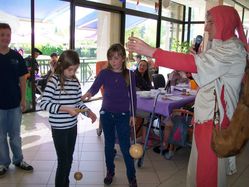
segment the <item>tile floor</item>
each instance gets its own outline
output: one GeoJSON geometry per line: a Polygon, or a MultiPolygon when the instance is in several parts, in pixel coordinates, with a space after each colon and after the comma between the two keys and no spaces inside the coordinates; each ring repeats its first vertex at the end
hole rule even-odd
{"type": "MultiPolygon", "coordinates": [[[[23,115],[22,131],[23,145],[23,151],[25,160],[33,165],[34,169],[34,173],[26,173],[17,169],[11,165],[6,176],[0,179],[0,187],[53,187],[56,168],[56,155],[51,136],[50,127],[47,121],[48,119],[48,112],[40,111],[33,113],[28,113],[23,115]]],[[[90,120],[86,118],[80,118],[78,128],[78,138],[75,149],[74,160],[70,176],[70,187],[100,187],[104,186],[103,181],[105,174],[103,135],[97,137],[96,130],[98,126],[98,122],[91,124],[90,120]],[[75,181],[73,177],[75,171],[81,171],[83,174],[83,179],[79,181],[75,181]]],[[[139,186],[148,187],[185,187],[186,172],[190,149],[180,149],[172,160],[166,160],[161,156],[153,152],[153,150],[149,149],[146,154],[143,166],[141,168],[137,168],[137,178],[139,186]]],[[[242,154],[238,156],[237,162],[238,172],[234,175],[229,177],[229,186],[236,187],[245,187],[249,186],[249,146],[248,144],[242,154]]],[[[128,186],[128,184],[125,173],[125,166],[120,152],[118,148],[118,154],[115,160],[116,168],[116,175],[112,185],[114,187],[123,187],[128,186]]],[[[100,106],[101,100],[90,102],[86,104],[97,114],[100,106]]]]}

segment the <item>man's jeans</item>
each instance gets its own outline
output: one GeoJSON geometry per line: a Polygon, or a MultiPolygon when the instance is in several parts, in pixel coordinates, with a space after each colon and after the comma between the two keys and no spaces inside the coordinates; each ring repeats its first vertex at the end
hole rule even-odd
{"type": "Polygon", "coordinates": [[[11,148],[13,155],[13,156],[12,160],[13,164],[17,164],[23,160],[23,156],[21,147],[20,126],[21,126],[22,114],[20,107],[19,107],[11,109],[5,110],[0,109],[0,165],[3,165],[7,167],[9,166],[11,162],[8,144],[7,136],[8,134],[10,147],[11,148]]]}
{"type": "Polygon", "coordinates": [[[129,153],[130,143],[130,127],[129,122],[130,118],[130,114],[129,112],[119,113],[112,113],[107,111],[101,110],[100,113],[100,118],[103,129],[105,140],[105,150],[106,166],[108,171],[111,172],[115,172],[114,157],[115,132],[115,128],[118,136],[118,137],[121,150],[124,158],[128,180],[132,180],[135,176],[135,171],[134,162],[132,158],[129,153]]]}

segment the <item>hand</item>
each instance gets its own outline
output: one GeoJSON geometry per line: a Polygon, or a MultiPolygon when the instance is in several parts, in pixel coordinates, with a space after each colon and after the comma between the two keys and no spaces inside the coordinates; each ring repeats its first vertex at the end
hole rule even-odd
{"type": "Polygon", "coordinates": [[[193,55],[196,55],[197,54],[195,50],[194,51],[194,46],[192,45],[189,49],[189,53],[193,55]]]}
{"type": "Polygon", "coordinates": [[[60,111],[66,112],[70,114],[71,116],[75,116],[78,115],[79,111],[77,111],[78,109],[73,107],[61,106],[60,109],[60,111]]]}
{"type": "Polygon", "coordinates": [[[90,109],[88,112],[88,116],[87,117],[91,118],[93,124],[96,120],[97,118],[98,117],[94,114],[96,113],[93,113],[90,109]]]}
{"type": "Polygon", "coordinates": [[[130,119],[130,125],[132,128],[135,124],[135,117],[131,116],[130,119]]]}
{"type": "Polygon", "coordinates": [[[25,112],[26,108],[26,101],[22,99],[20,104],[21,108],[21,111],[24,112],[25,112]]]}
{"type": "Polygon", "coordinates": [[[85,101],[86,100],[87,101],[91,99],[92,95],[92,94],[88,92],[86,93],[82,96],[81,95],[81,100],[85,101]]]}
{"type": "Polygon", "coordinates": [[[147,56],[152,57],[154,52],[155,52],[156,48],[154,48],[149,45],[142,40],[138,38],[134,37],[129,37],[128,40],[129,40],[126,45],[128,51],[131,52],[137,52],[135,53],[147,56]]]}

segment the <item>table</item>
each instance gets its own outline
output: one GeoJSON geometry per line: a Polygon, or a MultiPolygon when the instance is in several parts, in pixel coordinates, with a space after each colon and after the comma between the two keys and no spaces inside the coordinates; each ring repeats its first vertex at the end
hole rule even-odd
{"type": "Polygon", "coordinates": [[[161,149],[162,151],[162,146],[163,134],[161,129],[161,125],[160,116],[169,117],[173,110],[173,109],[180,108],[187,104],[194,102],[195,98],[195,95],[182,95],[182,92],[178,91],[173,91],[172,94],[166,94],[164,90],[156,90],[158,91],[153,90],[154,93],[149,93],[148,97],[142,97],[140,93],[138,91],[137,94],[137,110],[141,110],[143,111],[150,112],[151,113],[149,126],[147,130],[145,141],[143,149],[143,153],[142,157],[138,160],[138,167],[142,166],[145,153],[148,141],[151,128],[155,115],[159,115],[159,125],[160,139],[161,149]]]}
{"type": "Polygon", "coordinates": [[[172,94],[174,95],[172,96],[182,97],[182,99],[181,100],[177,100],[163,99],[164,95],[165,96],[164,92],[159,92],[155,94],[154,98],[144,98],[137,94],[137,110],[140,110],[153,113],[153,110],[154,104],[156,104],[155,107],[155,113],[163,116],[167,117],[172,113],[173,109],[180,108],[187,104],[194,102],[195,98],[195,95],[182,95],[182,92],[178,91],[174,91],[172,94]],[[158,95],[157,101],[156,98],[157,96],[158,95]],[[156,101],[156,103],[153,102],[155,102],[156,99],[156,101]]]}

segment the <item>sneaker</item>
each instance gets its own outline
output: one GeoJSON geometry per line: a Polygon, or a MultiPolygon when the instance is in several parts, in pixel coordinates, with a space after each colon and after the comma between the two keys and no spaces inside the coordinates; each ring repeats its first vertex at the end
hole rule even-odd
{"type": "MultiPolygon", "coordinates": [[[[157,146],[153,148],[153,151],[156,153],[160,154],[161,150],[160,147],[162,146],[157,146]]],[[[165,155],[168,151],[168,149],[163,149],[162,154],[163,155],[165,155]]]]}
{"type": "Polygon", "coordinates": [[[133,179],[129,181],[129,187],[137,187],[137,183],[136,178],[133,178],[133,179]]]}
{"type": "Polygon", "coordinates": [[[14,165],[17,167],[26,171],[31,172],[33,171],[33,167],[25,162],[26,161],[22,161],[19,163],[14,165]]]}
{"type": "Polygon", "coordinates": [[[174,152],[173,151],[169,151],[164,155],[165,159],[169,160],[172,159],[173,155],[174,157],[174,152]]]}
{"type": "Polygon", "coordinates": [[[0,165],[0,178],[5,176],[5,175],[7,172],[8,168],[6,166],[2,165],[0,165]]]}
{"type": "Polygon", "coordinates": [[[115,174],[114,172],[107,171],[107,174],[105,178],[104,179],[104,184],[109,185],[112,183],[113,179],[113,178],[115,174]]]}

